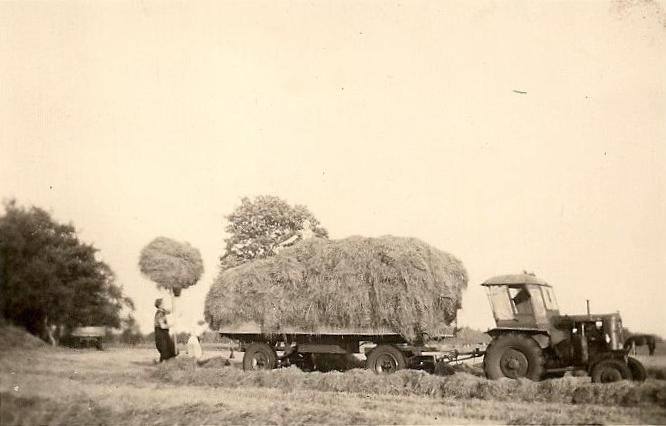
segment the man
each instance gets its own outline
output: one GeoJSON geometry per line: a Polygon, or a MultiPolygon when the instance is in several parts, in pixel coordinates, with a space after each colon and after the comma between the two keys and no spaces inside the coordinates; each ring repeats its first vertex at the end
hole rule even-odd
{"type": "Polygon", "coordinates": [[[167,319],[168,311],[163,306],[163,299],[158,297],[155,301],[156,312],[154,320],[154,325],[155,341],[156,347],[160,354],[159,362],[165,361],[176,356],[175,352],[174,345],[169,332],[169,325],[167,319]]]}
{"type": "Polygon", "coordinates": [[[518,314],[532,314],[532,309],[529,292],[525,288],[521,288],[517,295],[513,298],[514,304],[516,308],[518,314]]]}

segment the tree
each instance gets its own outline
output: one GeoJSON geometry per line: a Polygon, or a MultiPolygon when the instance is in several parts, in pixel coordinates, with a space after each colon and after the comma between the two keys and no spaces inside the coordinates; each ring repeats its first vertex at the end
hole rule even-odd
{"type": "Polygon", "coordinates": [[[300,239],[304,231],[311,233],[316,237],[328,238],[328,231],[321,226],[319,220],[303,205],[291,206],[286,202],[278,197],[269,195],[257,196],[253,201],[247,197],[241,198],[241,205],[226,217],[229,223],[226,230],[231,236],[225,240],[226,250],[220,260],[222,270],[237,266],[248,261],[273,255],[283,243],[300,239]]]}
{"type": "Polygon", "coordinates": [[[123,323],[122,332],[117,337],[118,341],[124,344],[128,344],[133,346],[144,341],[144,338],[141,332],[138,324],[133,316],[129,316],[127,320],[123,323]]]}
{"type": "Polygon", "coordinates": [[[115,275],[107,264],[96,258],[97,249],[78,240],[74,225],[56,223],[47,212],[37,207],[27,209],[17,206],[15,200],[5,204],[5,213],[0,219],[0,314],[11,322],[24,327],[31,333],[54,341],[53,331],[57,329],[59,335],[77,326],[98,325],[120,327],[124,314],[135,309],[132,300],[123,295],[122,287],[116,284],[115,275]]]}

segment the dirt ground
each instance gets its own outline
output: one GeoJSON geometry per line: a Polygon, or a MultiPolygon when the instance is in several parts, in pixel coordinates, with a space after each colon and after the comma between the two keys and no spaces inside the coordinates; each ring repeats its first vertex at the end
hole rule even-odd
{"type": "MultiPolygon", "coordinates": [[[[592,423],[641,424],[666,424],[666,408],[660,401],[622,406],[603,404],[581,404],[526,401],[504,396],[501,401],[492,397],[467,399],[433,396],[389,395],[376,391],[362,392],[322,391],[293,387],[276,388],[271,383],[244,386],[223,381],[222,369],[237,368],[242,354],[238,352],[231,367],[195,369],[193,374],[211,379],[216,375],[222,380],[189,381],[185,384],[163,379],[171,367],[153,365],[156,350],[147,348],[126,348],[112,347],[104,351],[40,348],[21,351],[0,351],[0,423],[4,426],[23,424],[103,424],[152,425],[181,424],[378,424],[479,424],[483,423],[526,424],[588,424],[592,423]]],[[[297,373],[297,380],[312,380],[311,374],[344,374],[340,373],[297,373]]],[[[208,352],[207,357],[228,356],[228,352],[208,352]]],[[[666,392],[659,380],[653,392],[666,392]]],[[[238,371],[236,378],[257,373],[238,371]]],[[[178,359],[174,366],[187,364],[186,360],[178,359]]],[[[181,376],[188,373],[188,369],[180,371],[181,376]]]]}

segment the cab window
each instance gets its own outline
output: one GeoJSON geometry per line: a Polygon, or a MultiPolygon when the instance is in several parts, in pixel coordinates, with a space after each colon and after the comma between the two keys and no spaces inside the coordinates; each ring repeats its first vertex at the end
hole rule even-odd
{"type": "Polygon", "coordinates": [[[533,312],[530,293],[528,291],[524,286],[521,286],[516,288],[510,287],[509,290],[510,297],[515,310],[515,314],[532,314],[533,312]]]}
{"type": "Polygon", "coordinates": [[[539,286],[530,285],[528,288],[533,302],[531,306],[534,311],[535,318],[541,320],[547,316],[547,310],[545,301],[545,297],[541,290],[539,286]]]}
{"type": "Polygon", "coordinates": [[[542,287],[542,292],[546,308],[546,309],[551,310],[558,310],[558,307],[553,290],[549,287],[542,287]]]}
{"type": "Polygon", "coordinates": [[[503,286],[488,286],[488,295],[496,320],[512,320],[514,317],[514,311],[509,297],[507,293],[507,288],[503,286]]]}

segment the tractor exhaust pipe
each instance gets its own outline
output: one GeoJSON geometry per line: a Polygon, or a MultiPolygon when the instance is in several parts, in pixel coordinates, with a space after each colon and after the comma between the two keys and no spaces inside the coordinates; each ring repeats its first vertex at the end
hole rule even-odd
{"type": "Polygon", "coordinates": [[[590,300],[588,299],[586,299],[587,315],[590,316],[590,300]]]}

